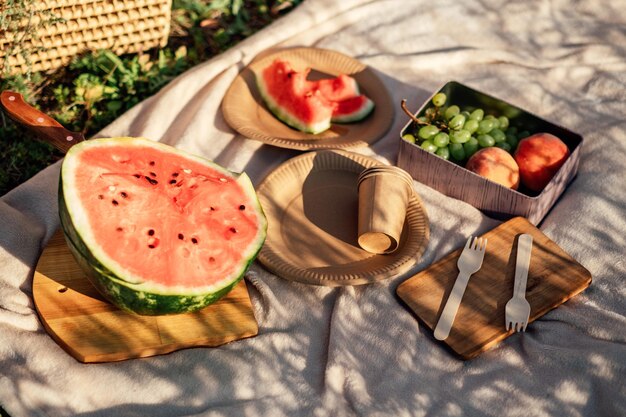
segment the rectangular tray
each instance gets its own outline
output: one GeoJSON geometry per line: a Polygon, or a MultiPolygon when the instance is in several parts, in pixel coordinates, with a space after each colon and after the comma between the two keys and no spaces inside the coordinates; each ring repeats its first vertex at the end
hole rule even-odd
{"type": "MultiPolygon", "coordinates": [[[[532,234],[533,240],[526,295],[531,307],[529,324],[590,286],[592,278],[590,272],[559,247],[526,219],[517,216],[483,235],[488,241],[483,265],[477,273],[471,276],[448,338],[442,341],[463,359],[472,359],[514,333],[505,329],[505,305],[512,296],[517,248],[517,236],[524,233],[532,234]]],[[[397,294],[429,329],[434,329],[458,274],[457,261],[463,248],[460,248],[404,282],[397,289],[397,294]]],[[[526,331],[534,331],[531,323],[526,331]]]]}
{"type": "MultiPolygon", "coordinates": [[[[407,123],[400,134],[400,147],[397,165],[411,174],[414,179],[439,191],[448,196],[462,200],[479,209],[491,217],[504,220],[517,216],[527,217],[535,226],[542,220],[577,173],[580,158],[583,139],[580,135],[542,119],[522,109],[451,80],[435,93],[442,92],[446,94],[449,102],[461,106],[473,106],[483,108],[487,114],[492,111],[509,116],[512,125],[519,125],[532,133],[545,132],[559,137],[569,148],[570,156],[553,178],[540,194],[536,195],[510,189],[478,175],[454,163],[443,159],[422,149],[418,146],[402,139],[403,135],[409,131],[412,122],[407,123]]],[[[426,108],[430,106],[431,96],[416,113],[416,117],[423,116],[426,108]]]]}

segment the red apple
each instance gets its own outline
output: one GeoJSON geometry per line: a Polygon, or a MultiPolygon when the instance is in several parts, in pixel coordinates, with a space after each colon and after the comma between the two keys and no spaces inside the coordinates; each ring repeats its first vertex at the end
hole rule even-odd
{"type": "Polygon", "coordinates": [[[538,192],[542,191],[562,165],[570,154],[568,149],[564,142],[554,135],[547,133],[538,133],[521,140],[514,155],[515,160],[519,166],[520,175],[522,184],[531,190],[538,192]]]}
{"type": "Polygon", "coordinates": [[[518,165],[510,154],[501,148],[495,147],[488,147],[480,150],[471,156],[466,165],[466,169],[509,188],[516,189],[518,188],[520,178],[518,165]]]}

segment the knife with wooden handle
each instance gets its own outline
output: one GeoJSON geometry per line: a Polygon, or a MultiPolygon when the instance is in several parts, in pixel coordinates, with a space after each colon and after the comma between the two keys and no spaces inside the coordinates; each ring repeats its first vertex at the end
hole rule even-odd
{"type": "Polygon", "coordinates": [[[21,94],[11,91],[5,90],[0,95],[0,104],[7,115],[16,122],[32,131],[38,138],[51,144],[64,153],[68,151],[70,147],[77,143],[85,140],[83,133],[69,131],[54,119],[25,102],[21,94]]]}

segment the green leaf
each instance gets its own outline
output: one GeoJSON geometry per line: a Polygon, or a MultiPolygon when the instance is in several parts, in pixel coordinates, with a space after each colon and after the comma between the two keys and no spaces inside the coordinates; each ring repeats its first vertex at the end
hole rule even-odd
{"type": "Polygon", "coordinates": [[[106,106],[109,111],[116,113],[123,107],[123,102],[121,101],[116,101],[111,101],[107,102],[106,106]]]}
{"type": "Polygon", "coordinates": [[[239,13],[243,4],[243,1],[241,0],[232,0],[232,7],[231,5],[232,14],[235,16],[239,15],[239,13]]]}
{"type": "Polygon", "coordinates": [[[109,69],[109,72],[116,70],[120,72],[125,73],[127,72],[127,69],[122,60],[110,50],[106,50],[102,51],[102,56],[112,63],[113,67],[109,69]]]}
{"type": "Polygon", "coordinates": [[[179,60],[185,58],[187,55],[187,50],[186,46],[183,45],[177,49],[174,56],[175,56],[176,60],[179,60]]]}

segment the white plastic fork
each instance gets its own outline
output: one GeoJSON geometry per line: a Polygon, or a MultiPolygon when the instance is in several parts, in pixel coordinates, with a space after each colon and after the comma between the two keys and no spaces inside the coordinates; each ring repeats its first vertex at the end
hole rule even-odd
{"type": "Polygon", "coordinates": [[[471,275],[480,269],[483,261],[487,243],[487,239],[470,237],[467,242],[457,263],[459,273],[436,326],[434,333],[434,337],[439,340],[444,340],[448,337],[468,282],[471,275]]]}
{"type": "Polygon", "coordinates": [[[526,287],[533,239],[531,235],[523,234],[518,237],[517,256],[514,283],[514,292],[513,296],[507,303],[505,307],[505,323],[507,331],[513,328],[514,332],[525,331],[528,323],[531,308],[525,297],[526,287]]]}

